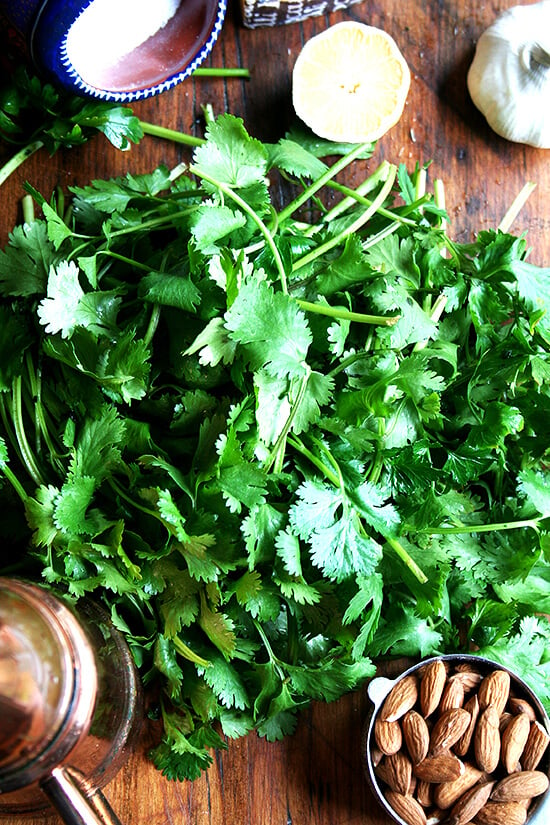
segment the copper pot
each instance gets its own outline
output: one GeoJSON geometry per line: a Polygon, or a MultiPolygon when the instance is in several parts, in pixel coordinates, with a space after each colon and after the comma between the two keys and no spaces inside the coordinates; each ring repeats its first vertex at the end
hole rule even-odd
{"type": "Polygon", "coordinates": [[[140,686],[130,652],[123,638],[100,607],[84,599],[73,608],[49,589],[18,580],[0,577],[0,817],[56,810],[69,825],[121,825],[100,790],[111,780],[126,758],[139,729],[141,698],[140,686]]]}

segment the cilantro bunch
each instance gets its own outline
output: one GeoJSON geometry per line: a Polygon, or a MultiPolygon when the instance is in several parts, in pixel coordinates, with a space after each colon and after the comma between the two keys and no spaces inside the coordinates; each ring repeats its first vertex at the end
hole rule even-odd
{"type": "Polygon", "coordinates": [[[6,78],[0,87],[0,140],[6,144],[16,147],[16,152],[0,169],[0,184],[29,157],[44,146],[51,155],[62,147],[70,148],[86,143],[92,135],[100,132],[118,149],[128,149],[132,143],[138,143],[143,136],[143,130],[139,120],[128,107],[116,105],[108,102],[88,99],[63,92],[29,72],[24,66],[18,66],[10,77],[6,78]]]}
{"type": "Polygon", "coordinates": [[[205,141],[194,150],[191,166],[74,187],[70,211],[34,192],[44,217],[15,228],[0,258],[0,381],[2,545],[0,572],[39,578],[76,599],[89,595],[103,602],[133,651],[146,685],[157,690],[162,736],[151,757],[170,778],[194,778],[211,762],[211,749],[253,730],[273,741],[293,731],[298,710],[312,699],[333,700],[373,675],[379,657],[477,650],[514,667],[549,703],[548,674],[550,475],[550,271],[527,263],[526,241],[499,229],[481,232],[472,244],[457,244],[447,236],[445,210],[423,189],[424,170],[383,163],[353,191],[337,182],[338,172],[373,148],[356,145],[328,166],[319,156],[338,147],[313,147],[295,133],[270,146],[249,136],[241,120],[226,114],[209,122],[205,141]],[[277,175],[294,187],[293,199],[277,208],[272,193],[277,175]]]}

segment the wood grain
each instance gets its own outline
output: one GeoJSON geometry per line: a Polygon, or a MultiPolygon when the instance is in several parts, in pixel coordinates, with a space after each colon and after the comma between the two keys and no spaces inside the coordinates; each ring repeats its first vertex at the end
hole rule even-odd
{"type": "MultiPolygon", "coordinates": [[[[538,186],[511,229],[517,234],[526,233],[533,263],[550,265],[550,175],[549,152],[506,142],[492,133],[467,96],[466,74],[478,36],[500,11],[514,4],[513,0],[478,4],[473,0],[368,0],[339,13],[273,29],[246,30],[241,24],[238,6],[231,7],[222,33],[208,62],[213,66],[245,66],[251,70],[251,80],[191,79],[161,96],[133,106],[141,119],[199,135],[203,134],[202,105],[209,103],[216,112],[228,111],[242,117],[251,134],[265,141],[277,141],[293,121],[290,93],[292,65],[304,41],[327,26],[342,19],[356,19],[385,28],[395,37],[412,70],[412,85],[403,118],[377,145],[374,156],[348,172],[347,183],[357,182],[384,159],[409,165],[430,161],[429,186],[436,177],[444,180],[451,236],[460,241],[470,240],[479,229],[495,228],[525,182],[534,181],[538,186]]],[[[360,825],[387,825],[389,820],[374,801],[363,777],[360,754],[360,728],[368,707],[364,690],[329,705],[316,703],[302,713],[296,733],[281,743],[269,744],[254,735],[228,744],[228,750],[214,755],[212,767],[195,783],[171,783],[160,777],[145,756],[153,733],[145,726],[139,748],[106,792],[125,825],[360,825]]],[[[48,198],[54,187],[86,183],[93,178],[149,171],[160,162],[170,166],[189,158],[189,149],[148,137],[128,152],[120,153],[99,136],[83,147],[49,156],[43,150],[34,156],[0,189],[0,243],[4,244],[15,221],[19,219],[23,181],[28,180],[48,198]]],[[[10,818],[10,825],[41,825],[44,816],[21,820],[10,818]]],[[[10,156],[7,147],[0,148],[0,162],[10,156]]]]}

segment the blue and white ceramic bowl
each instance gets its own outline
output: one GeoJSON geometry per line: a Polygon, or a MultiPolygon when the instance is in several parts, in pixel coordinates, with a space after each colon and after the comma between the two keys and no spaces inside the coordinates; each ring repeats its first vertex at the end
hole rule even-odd
{"type": "Polygon", "coordinates": [[[55,84],[73,93],[111,101],[128,102],[153,96],[171,88],[193,73],[211,52],[223,25],[228,0],[0,0],[0,11],[25,41],[28,52],[37,70],[55,84]]]}

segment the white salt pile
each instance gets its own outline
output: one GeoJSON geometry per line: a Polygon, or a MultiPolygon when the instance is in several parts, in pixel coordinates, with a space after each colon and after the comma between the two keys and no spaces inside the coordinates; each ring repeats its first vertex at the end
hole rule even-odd
{"type": "Polygon", "coordinates": [[[180,0],[93,0],[74,22],[68,31],[66,43],[67,55],[76,72],[90,85],[94,85],[94,78],[102,78],[106,70],[120,62],[126,56],[165,26],[175,14],[180,4],[180,0]]]}

